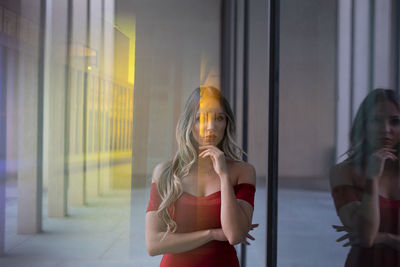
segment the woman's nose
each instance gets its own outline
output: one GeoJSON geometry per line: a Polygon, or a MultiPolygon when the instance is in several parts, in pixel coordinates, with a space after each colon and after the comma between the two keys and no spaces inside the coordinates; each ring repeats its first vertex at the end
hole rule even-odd
{"type": "Polygon", "coordinates": [[[385,120],[384,123],[384,128],[385,132],[391,132],[391,125],[389,120],[385,120]]]}
{"type": "Polygon", "coordinates": [[[206,125],[206,129],[209,130],[213,130],[215,125],[214,124],[214,114],[207,114],[206,125]]]}

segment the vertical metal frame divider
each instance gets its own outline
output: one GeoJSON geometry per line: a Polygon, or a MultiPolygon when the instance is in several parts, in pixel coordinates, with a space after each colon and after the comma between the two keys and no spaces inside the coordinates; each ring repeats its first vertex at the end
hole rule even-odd
{"type": "Polygon", "coordinates": [[[270,0],[269,4],[269,19],[270,23],[269,40],[270,47],[269,52],[269,105],[268,110],[269,114],[268,129],[268,171],[267,216],[267,237],[266,235],[267,244],[266,248],[267,252],[267,257],[266,266],[271,267],[277,266],[277,231],[278,201],[278,158],[279,112],[279,60],[280,14],[280,0],[270,0]]]}
{"type": "MultiPolygon", "coordinates": [[[[354,84],[354,73],[355,65],[354,67],[355,57],[355,52],[354,54],[355,48],[355,38],[354,34],[355,30],[355,4],[354,0],[351,0],[351,46],[351,50],[350,75],[350,88],[353,88],[354,84]]],[[[351,115],[349,122],[350,123],[349,127],[351,127],[351,122],[355,115],[353,109],[354,111],[354,90],[350,90],[350,117],[351,115]]]]}
{"type": "Polygon", "coordinates": [[[45,42],[46,20],[46,0],[40,0],[40,25],[39,30],[38,65],[38,79],[37,108],[37,141],[37,159],[36,163],[37,169],[36,168],[37,176],[37,187],[40,194],[38,197],[38,226],[39,233],[42,229],[42,216],[43,212],[42,209],[43,195],[41,189],[43,185],[43,143],[44,109],[44,86],[45,64],[44,60],[45,56],[45,42]]]}
{"type": "MultiPolygon", "coordinates": [[[[249,20],[249,8],[250,0],[244,0],[244,30],[243,61],[243,97],[242,104],[243,108],[242,113],[243,111],[242,140],[242,149],[247,152],[248,150],[248,101],[249,79],[249,20]]],[[[242,267],[246,267],[246,245],[241,244],[240,262],[242,267]]],[[[243,154],[243,161],[247,162],[248,160],[247,154],[243,154]]]]}
{"type": "Polygon", "coordinates": [[[393,8],[392,15],[394,19],[393,23],[394,27],[394,54],[395,58],[394,69],[395,89],[397,93],[400,93],[400,5],[399,1],[392,1],[393,8]]]}
{"type": "MultiPolygon", "coordinates": [[[[232,29],[232,25],[234,22],[234,15],[232,10],[235,0],[231,1],[223,0],[221,4],[221,21],[220,30],[221,34],[220,55],[221,81],[221,89],[225,97],[229,102],[233,102],[234,94],[235,89],[236,91],[236,85],[232,82],[235,72],[232,68],[233,61],[236,59],[235,54],[235,49],[234,51],[233,46],[235,35],[232,29]]],[[[233,111],[235,112],[235,108],[233,111]]]]}

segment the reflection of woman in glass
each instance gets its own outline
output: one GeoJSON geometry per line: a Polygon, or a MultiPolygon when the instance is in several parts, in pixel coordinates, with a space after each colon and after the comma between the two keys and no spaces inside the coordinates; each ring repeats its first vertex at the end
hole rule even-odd
{"type": "Polygon", "coordinates": [[[247,233],[258,225],[251,225],[254,202],[255,185],[255,171],[251,164],[240,161],[242,151],[234,142],[235,125],[233,115],[228,103],[215,87],[202,87],[195,90],[190,96],[177,125],[176,136],[178,144],[178,150],[173,160],[159,165],[154,169],[149,202],[146,217],[146,245],[150,255],[164,254],[160,266],[239,266],[234,244],[241,243],[248,244],[246,237],[254,239],[247,233]]]}
{"type": "Polygon", "coordinates": [[[352,246],[346,261],[346,266],[399,266],[400,262],[399,210],[400,206],[399,146],[400,130],[400,105],[398,97],[393,90],[376,89],[369,93],[362,103],[356,115],[350,134],[350,148],[348,152],[348,159],[332,168],[331,177],[332,194],[338,214],[344,226],[332,226],[338,231],[344,231],[345,235],[336,241],[345,241],[344,246],[352,246]]]}

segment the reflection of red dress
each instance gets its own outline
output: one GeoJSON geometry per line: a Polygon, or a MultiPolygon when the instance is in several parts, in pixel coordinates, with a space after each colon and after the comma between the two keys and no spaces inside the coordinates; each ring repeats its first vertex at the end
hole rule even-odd
{"type": "MultiPolygon", "coordinates": [[[[185,192],[175,203],[175,211],[173,218],[177,224],[177,233],[183,233],[215,228],[221,228],[220,214],[221,208],[221,198],[220,191],[203,197],[197,197],[185,192]]],[[[200,247],[183,253],[171,254],[165,254],[162,259],[160,267],[235,267],[239,267],[238,259],[235,248],[226,241],[212,241],[200,247]]],[[[251,184],[243,183],[234,186],[236,198],[245,200],[254,206],[254,202],[255,186],[251,184]]],[[[147,211],[156,211],[161,201],[156,185],[154,182],[151,186],[150,199],[147,211]]]]}
{"type": "MultiPolygon", "coordinates": [[[[370,248],[364,248],[357,246],[352,247],[348,255],[345,266],[350,267],[360,266],[365,267],[388,267],[399,266],[400,260],[400,252],[397,251],[385,245],[375,245],[370,248]]],[[[399,235],[399,216],[400,200],[392,200],[379,196],[380,220],[379,232],[384,232],[399,235]]],[[[355,186],[347,185],[341,185],[336,187],[332,190],[332,194],[337,211],[346,204],[352,201],[361,201],[363,193],[363,189],[355,186]]]]}

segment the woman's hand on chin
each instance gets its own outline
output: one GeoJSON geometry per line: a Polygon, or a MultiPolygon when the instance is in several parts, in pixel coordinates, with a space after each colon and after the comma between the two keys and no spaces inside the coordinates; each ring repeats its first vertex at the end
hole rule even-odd
{"type": "Polygon", "coordinates": [[[218,175],[220,178],[224,175],[228,175],[228,169],[225,157],[224,152],[215,146],[211,145],[203,145],[205,146],[201,146],[198,148],[202,151],[199,155],[199,158],[204,158],[209,157],[211,158],[214,170],[218,175]]]}
{"type": "Polygon", "coordinates": [[[397,156],[395,155],[396,149],[392,148],[381,148],[376,151],[372,154],[368,160],[367,165],[367,178],[372,179],[381,177],[383,174],[385,166],[385,162],[388,160],[394,161],[398,160],[397,156]]]}

